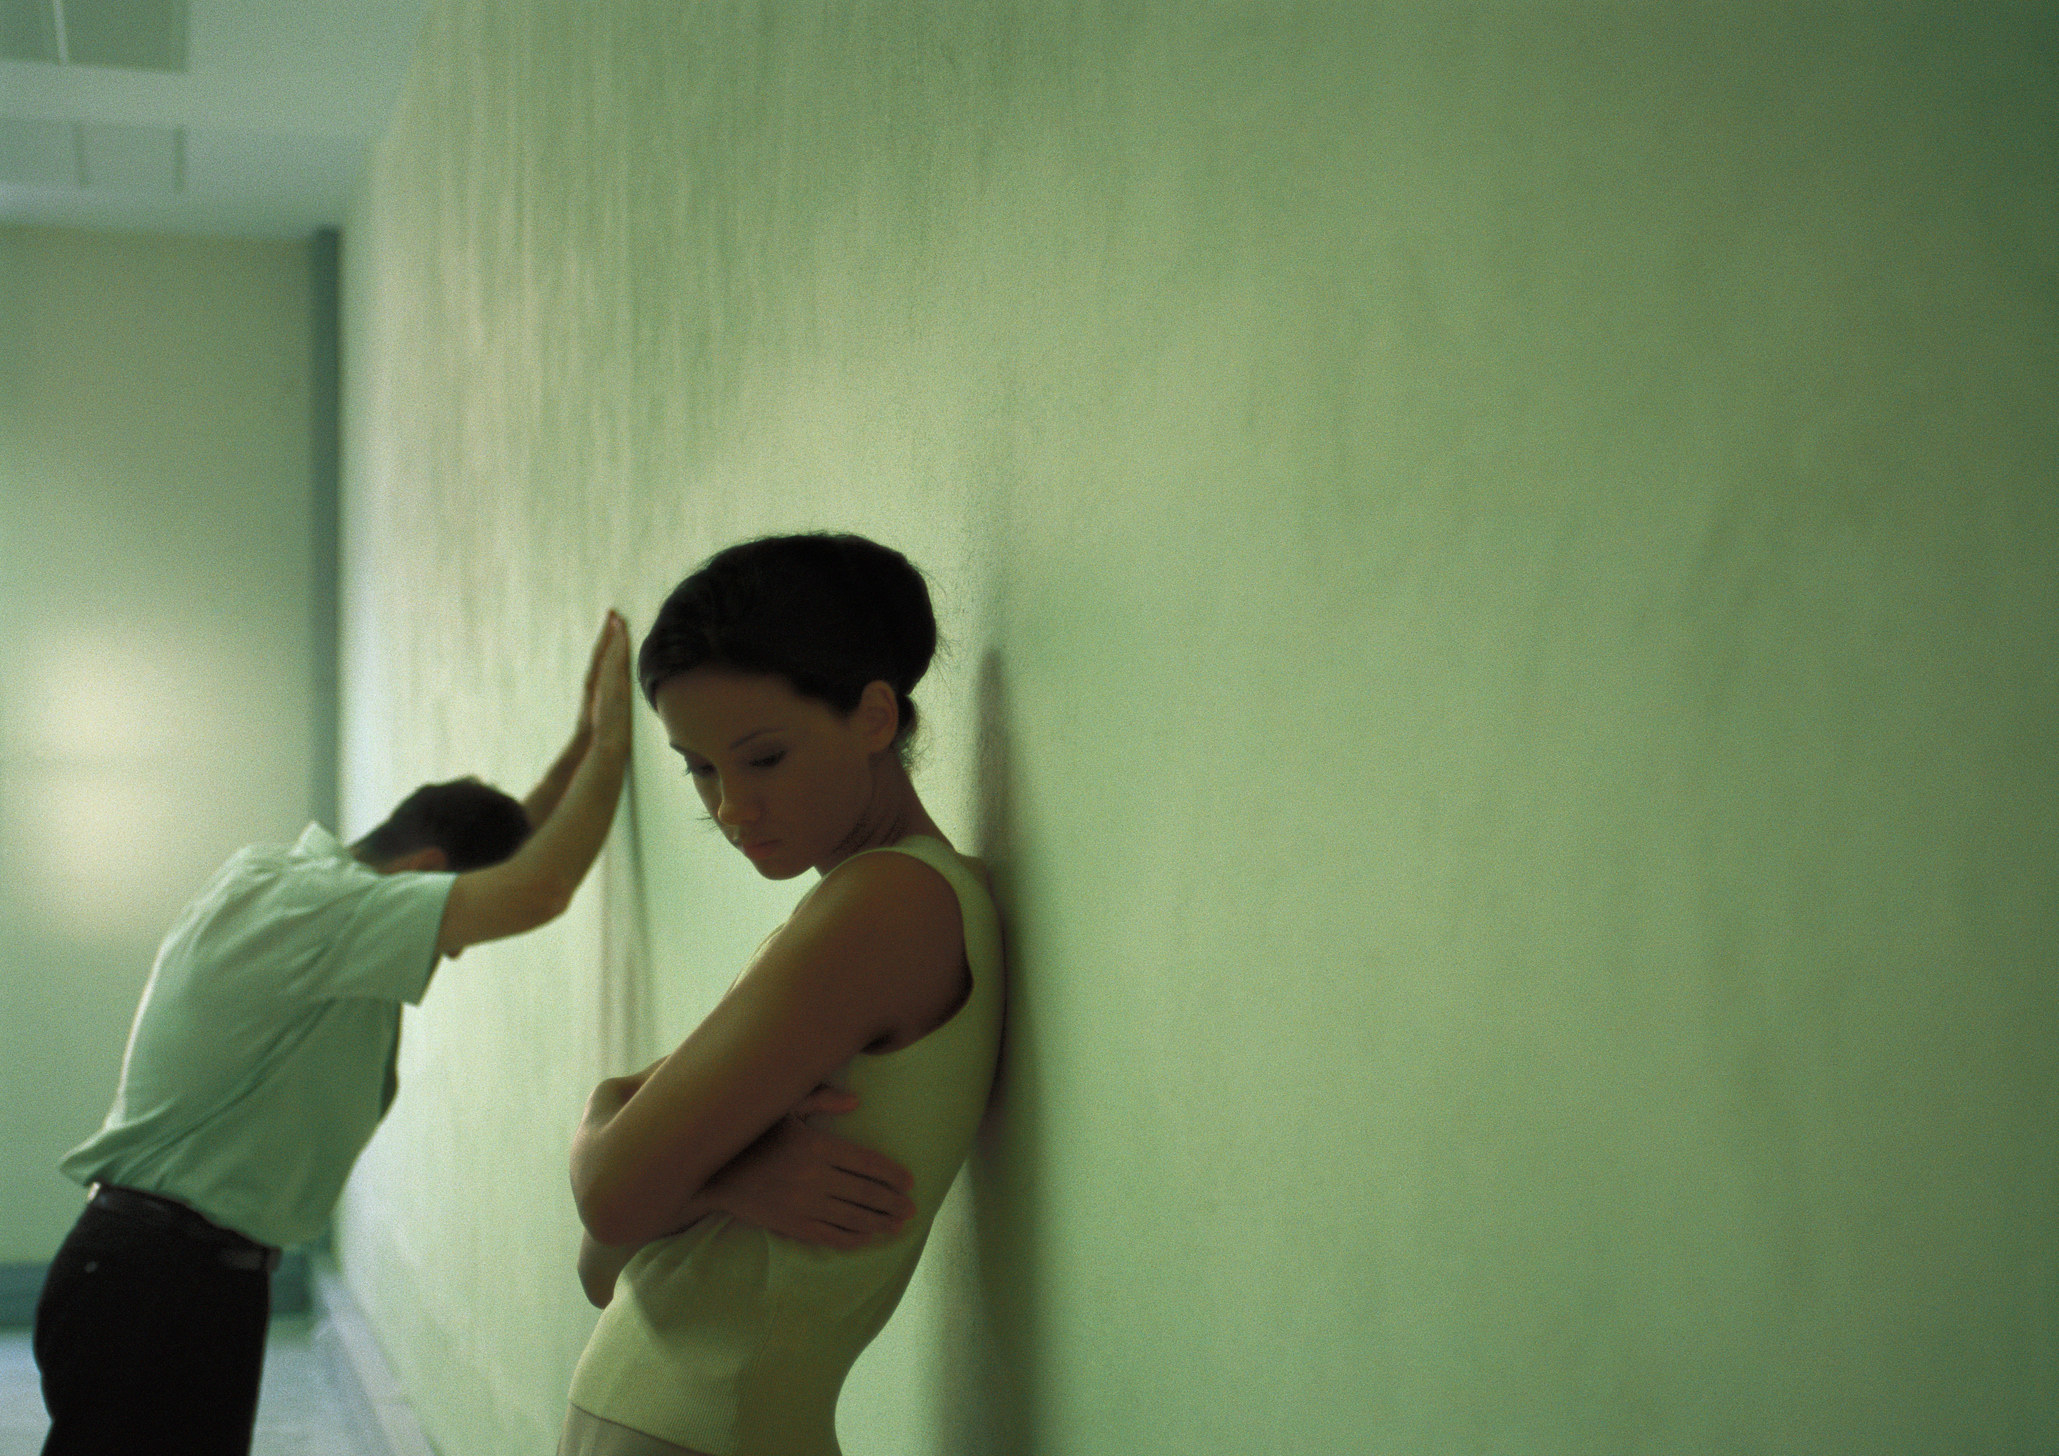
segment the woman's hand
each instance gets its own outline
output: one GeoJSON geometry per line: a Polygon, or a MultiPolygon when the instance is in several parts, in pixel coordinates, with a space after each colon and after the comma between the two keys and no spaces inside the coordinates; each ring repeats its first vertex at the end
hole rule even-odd
{"type": "Polygon", "coordinates": [[[881,1153],[808,1126],[802,1119],[815,1114],[840,1115],[854,1110],[859,1100],[854,1093],[824,1086],[816,1090],[715,1175],[704,1188],[704,1198],[717,1210],[785,1237],[838,1249],[856,1249],[899,1233],[917,1209],[908,1194],[914,1182],[906,1169],[881,1153]]]}

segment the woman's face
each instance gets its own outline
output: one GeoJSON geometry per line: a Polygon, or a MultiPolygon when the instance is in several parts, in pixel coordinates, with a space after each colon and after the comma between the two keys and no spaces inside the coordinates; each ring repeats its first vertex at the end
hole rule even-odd
{"type": "Polygon", "coordinates": [[[886,689],[883,723],[876,684],[847,718],[819,700],[795,693],[783,678],[704,667],[667,679],[655,693],[656,711],[712,819],[767,879],[788,879],[811,867],[826,869],[842,856],[870,802],[874,787],[873,756],[891,745],[895,725],[891,689],[886,689]]]}

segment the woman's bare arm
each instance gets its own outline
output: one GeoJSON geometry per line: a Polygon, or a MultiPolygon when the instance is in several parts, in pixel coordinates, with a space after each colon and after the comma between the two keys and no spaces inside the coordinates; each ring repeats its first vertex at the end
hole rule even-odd
{"type": "Polygon", "coordinates": [[[903,1028],[934,1025],[962,993],[963,933],[955,893],[939,873],[910,856],[881,854],[855,857],[823,879],[704,1022],[671,1055],[640,1077],[611,1079],[597,1088],[572,1147],[572,1181],[583,1224],[602,1245],[633,1246],[683,1226],[712,1179],[856,1054],[903,1028]]]}
{"type": "Polygon", "coordinates": [[[597,1308],[605,1308],[611,1301],[615,1286],[621,1271],[634,1256],[640,1246],[611,1246],[600,1244],[590,1232],[582,1231],[582,1240],[577,1262],[578,1275],[584,1292],[590,1303],[597,1308]]]}
{"type": "MultiPolygon", "coordinates": [[[[840,1115],[856,1110],[859,1098],[845,1089],[820,1087],[713,1177],[698,1202],[702,1206],[685,1227],[707,1213],[722,1213],[795,1240],[850,1250],[899,1233],[917,1210],[909,1195],[913,1180],[907,1169],[881,1153],[807,1125],[805,1118],[816,1115],[840,1115]]],[[[607,1307],[620,1272],[642,1245],[604,1245],[584,1231],[578,1265],[582,1287],[595,1307],[607,1307]]]]}

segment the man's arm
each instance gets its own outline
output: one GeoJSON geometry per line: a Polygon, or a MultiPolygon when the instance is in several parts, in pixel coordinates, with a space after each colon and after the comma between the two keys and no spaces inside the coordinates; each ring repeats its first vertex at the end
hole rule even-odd
{"type": "Polygon", "coordinates": [[[592,741],[595,692],[608,646],[612,618],[610,614],[593,646],[580,697],[580,710],[575,730],[569,742],[522,802],[532,830],[544,823],[561,801],[592,741]]]}
{"type": "Polygon", "coordinates": [[[583,723],[535,786],[521,802],[533,831],[549,819],[562,799],[592,742],[591,726],[583,723]]]}
{"type": "Polygon", "coordinates": [[[621,792],[629,754],[631,703],[626,622],[610,611],[589,675],[591,686],[580,730],[588,739],[560,790],[552,794],[551,781],[565,761],[564,754],[531,796],[531,801],[554,800],[534,828],[520,849],[503,863],[457,875],[446,903],[437,942],[438,954],[454,958],[467,946],[532,930],[562,913],[605,842],[621,792]]]}

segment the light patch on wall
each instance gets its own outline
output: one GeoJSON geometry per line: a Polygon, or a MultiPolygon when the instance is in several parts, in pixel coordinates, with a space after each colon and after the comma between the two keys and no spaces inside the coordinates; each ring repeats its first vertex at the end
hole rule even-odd
{"type": "Polygon", "coordinates": [[[8,859],[20,877],[26,900],[52,926],[82,940],[96,940],[163,929],[166,903],[176,901],[191,873],[179,834],[184,816],[174,772],[141,772],[127,764],[81,765],[54,765],[20,786],[8,803],[8,859]]]}
{"type": "Polygon", "coordinates": [[[129,763],[192,751],[227,740],[231,725],[223,664],[194,651],[195,637],[156,626],[138,629],[73,631],[41,642],[33,655],[26,693],[17,695],[15,740],[30,755],[75,763],[117,760],[129,763]]]}
{"type": "Polygon", "coordinates": [[[12,760],[4,808],[7,859],[21,886],[23,907],[66,936],[93,940],[158,929],[193,885],[192,843],[212,832],[213,807],[195,787],[207,779],[196,767],[230,748],[235,708],[224,686],[227,664],[201,638],[161,624],[61,631],[27,648],[27,666],[10,704],[6,756],[12,760]]]}

